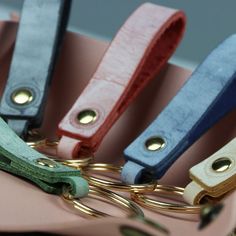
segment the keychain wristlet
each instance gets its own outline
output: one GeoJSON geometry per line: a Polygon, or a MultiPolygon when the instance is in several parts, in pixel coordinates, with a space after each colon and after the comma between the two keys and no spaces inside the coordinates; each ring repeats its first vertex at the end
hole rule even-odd
{"type": "Polygon", "coordinates": [[[6,86],[1,100],[0,111],[1,116],[6,120],[11,128],[21,137],[26,138],[29,129],[36,128],[41,124],[46,99],[56,59],[63,36],[66,27],[70,9],[71,0],[52,0],[48,1],[40,0],[25,0],[18,30],[16,44],[14,50],[11,66],[6,86]]]}
{"type": "Polygon", "coordinates": [[[199,138],[205,132],[225,115],[236,107],[236,100],[234,99],[236,88],[236,35],[232,35],[219,45],[216,49],[212,51],[202,64],[195,71],[179,92],[146,130],[135,140],[127,147],[124,153],[127,161],[122,171],[122,178],[124,182],[131,183],[139,183],[149,178],[160,179],[185,150],[199,138]]]}
{"type": "Polygon", "coordinates": [[[88,186],[86,181],[82,178],[79,170],[75,170],[66,166],[60,164],[50,159],[38,152],[28,147],[28,145],[15,134],[1,118],[0,121],[0,131],[1,135],[0,144],[0,168],[14,174],[24,177],[40,186],[44,191],[51,193],[62,194],[64,188],[69,188],[72,195],[77,197],[81,197],[87,195],[88,191],[88,186]]]}
{"type": "Polygon", "coordinates": [[[185,26],[185,17],[183,12],[147,3],[137,9],[128,19],[117,34],[107,50],[95,73],[87,86],[81,95],[59,125],[59,134],[62,136],[58,147],[58,156],[64,158],[78,158],[80,153],[90,153],[96,151],[104,136],[129,104],[152,78],[156,76],[166,63],[169,58],[172,54],[182,38],[185,26]]]}

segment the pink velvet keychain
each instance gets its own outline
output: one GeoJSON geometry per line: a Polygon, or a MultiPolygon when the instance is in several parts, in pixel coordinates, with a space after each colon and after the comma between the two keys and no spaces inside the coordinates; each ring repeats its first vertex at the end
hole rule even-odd
{"type": "Polygon", "coordinates": [[[136,97],[149,81],[159,73],[175,50],[182,38],[185,27],[185,16],[183,12],[147,3],[141,6],[132,14],[121,28],[111,43],[87,86],[74,104],[70,110],[59,124],[59,134],[61,137],[58,147],[58,156],[65,159],[79,158],[79,154],[88,155],[96,151],[103,138],[114,123],[124,111],[132,100],[136,97]]]}

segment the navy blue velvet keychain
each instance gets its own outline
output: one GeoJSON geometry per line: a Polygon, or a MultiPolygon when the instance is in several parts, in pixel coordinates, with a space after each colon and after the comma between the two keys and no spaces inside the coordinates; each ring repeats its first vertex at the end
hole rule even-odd
{"type": "Polygon", "coordinates": [[[52,76],[55,63],[58,52],[66,27],[70,10],[71,0],[25,0],[20,20],[18,33],[7,83],[1,100],[0,109],[0,114],[7,122],[10,127],[22,138],[26,138],[28,130],[33,128],[37,128],[41,125],[48,90],[52,76]]]}
{"type": "Polygon", "coordinates": [[[236,107],[236,99],[234,99],[236,92],[236,35],[232,35],[219,45],[216,49],[212,51],[200,66],[196,69],[192,75],[168,105],[158,116],[146,130],[135,140],[124,151],[127,162],[123,167],[122,176],[123,181],[129,183],[140,183],[149,181],[151,179],[157,179],[161,178],[174,162],[179,158],[181,154],[199,138],[211,127],[231,110],[236,107]]]}

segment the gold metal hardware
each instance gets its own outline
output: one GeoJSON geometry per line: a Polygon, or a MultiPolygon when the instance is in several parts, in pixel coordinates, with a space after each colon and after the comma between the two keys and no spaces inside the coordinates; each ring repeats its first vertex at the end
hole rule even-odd
{"type": "Polygon", "coordinates": [[[217,172],[224,172],[228,170],[232,165],[232,161],[228,158],[227,157],[224,157],[220,158],[216,160],[212,163],[212,169],[217,172]]]}
{"type": "Polygon", "coordinates": [[[104,188],[112,189],[117,191],[126,192],[144,192],[154,190],[156,186],[157,182],[155,181],[149,183],[132,185],[125,184],[117,180],[118,181],[113,181],[100,178],[92,176],[87,172],[94,172],[113,173],[117,174],[121,173],[122,167],[123,166],[116,166],[111,164],[101,163],[92,163],[88,165],[81,169],[81,173],[84,178],[87,179],[90,184],[93,185],[104,188]]]}
{"type": "Polygon", "coordinates": [[[184,193],[184,188],[172,186],[164,185],[157,185],[154,191],[150,191],[145,193],[132,192],[131,195],[131,199],[135,201],[137,203],[142,206],[150,209],[156,211],[170,212],[179,213],[192,214],[196,214],[200,213],[200,212],[202,205],[198,205],[192,206],[193,205],[183,204],[171,203],[159,201],[146,197],[147,194],[153,195],[153,193],[157,193],[161,195],[174,196],[180,196],[182,197],[184,193]]]}
{"type": "MultiPolygon", "coordinates": [[[[108,190],[101,188],[93,186],[90,186],[89,191],[89,197],[93,198],[92,195],[99,196],[100,198],[109,200],[109,203],[112,203],[123,209],[127,211],[129,216],[145,217],[141,209],[132,201],[119,195],[118,194],[108,190]]],[[[82,203],[80,199],[76,199],[69,195],[68,196],[68,192],[65,192],[62,196],[63,200],[73,205],[75,209],[79,210],[82,213],[86,215],[84,216],[95,217],[105,217],[110,215],[106,213],[99,211],[88,206],[82,203]]]]}
{"type": "Polygon", "coordinates": [[[18,89],[12,93],[11,98],[14,103],[18,105],[25,105],[31,103],[33,100],[33,96],[32,92],[28,89],[22,88],[23,89],[18,89]]]}
{"type": "Polygon", "coordinates": [[[94,110],[90,109],[85,109],[87,110],[84,110],[80,112],[79,113],[77,116],[77,118],[80,124],[85,125],[87,125],[95,122],[97,118],[97,114],[94,110]]]}
{"type": "Polygon", "coordinates": [[[164,148],[166,144],[165,140],[163,138],[159,137],[151,137],[153,138],[149,138],[145,143],[145,147],[146,145],[147,150],[152,151],[158,151],[164,148]]]}
{"type": "Polygon", "coordinates": [[[43,158],[39,158],[36,160],[37,164],[38,164],[42,166],[48,167],[51,168],[56,168],[57,165],[56,162],[50,159],[43,158]]]}

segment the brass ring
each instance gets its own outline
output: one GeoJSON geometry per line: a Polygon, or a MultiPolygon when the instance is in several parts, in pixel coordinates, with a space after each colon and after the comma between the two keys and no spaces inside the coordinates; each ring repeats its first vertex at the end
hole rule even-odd
{"type": "MultiPolygon", "coordinates": [[[[77,169],[81,169],[81,168],[86,166],[91,162],[93,158],[92,156],[79,159],[72,160],[68,159],[60,159],[56,157],[58,156],[48,155],[46,154],[48,153],[44,153],[46,156],[63,165],[77,169]]],[[[48,147],[56,148],[58,144],[58,141],[50,141],[46,139],[42,139],[44,140],[32,141],[26,142],[30,147],[35,149],[39,148],[48,147]]]]}
{"type": "Polygon", "coordinates": [[[31,147],[37,149],[37,148],[50,147],[56,148],[58,144],[58,140],[54,141],[50,141],[47,139],[39,139],[41,140],[29,141],[25,142],[31,147]]]}
{"type": "Polygon", "coordinates": [[[87,174],[88,171],[96,171],[105,172],[120,173],[122,169],[122,166],[116,166],[111,164],[99,163],[92,163],[82,168],[81,172],[83,177],[88,180],[89,184],[100,187],[119,191],[128,192],[145,192],[154,190],[157,184],[157,182],[156,181],[149,183],[133,185],[128,185],[118,181],[112,181],[95,177],[87,174]]]}
{"type": "Polygon", "coordinates": [[[93,159],[93,157],[91,156],[89,157],[87,157],[79,159],[73,159],[71,160],[52,158],[54,161],[59,162],[59,163],[64,165],[70,167],[80,170],[82,170],[80,169],[89,165],[93,159]]]}
{"type": "Polygon", "coordinates": [[[32,148],[36,149],[36,148],[45,146],[45,139],[41,140],[33,141],[28,141],[26,142],[28,146],[30,146],[32,148]]]}
{"type": "Polygon", "coordinates": [[[140,205],[149,209],[159,211],[163,211],[179,213],[192,214],[196,214],[200,213],[201,207],[204,205],[199,205],[193,206],[185,204],[170,203],[166,202],[159,201],[146,197],[145,194],[159,193],[159,194],[172,196],[171,195],[179,196],[183,196],[184,190],[184,188],[172,186],[164,185],[157,185],[155,189],[151,192],[150,190],[148,193],[138,193],[132,192],[131,195],[131,199],[133,200],[140,205]]]}
{"type": "MultiPolygon", "coordinates": [[[[108,190],[94,186],[90,186],[89,189],[89,198],[92,195],[98,196],[104,199],[108,199],[110,201],[115,205],[117,205],[128,212],[129,212],[128,216],[133,216],[144,217],[144,215],[142,211],[134,202],[123,197],[119,195],[118,194],[108,190]]],[[[71,196],[68,192],[64,192],[62,196],[63,200],[73,205],[75,209],[79,210],[79,211],[87,216],[94,217],[105,217],[110,216],[110,215],[104,212],[99,211],[90,207],[89,207],[81,202],[80,199],[76,199],[71,196]]]]}

